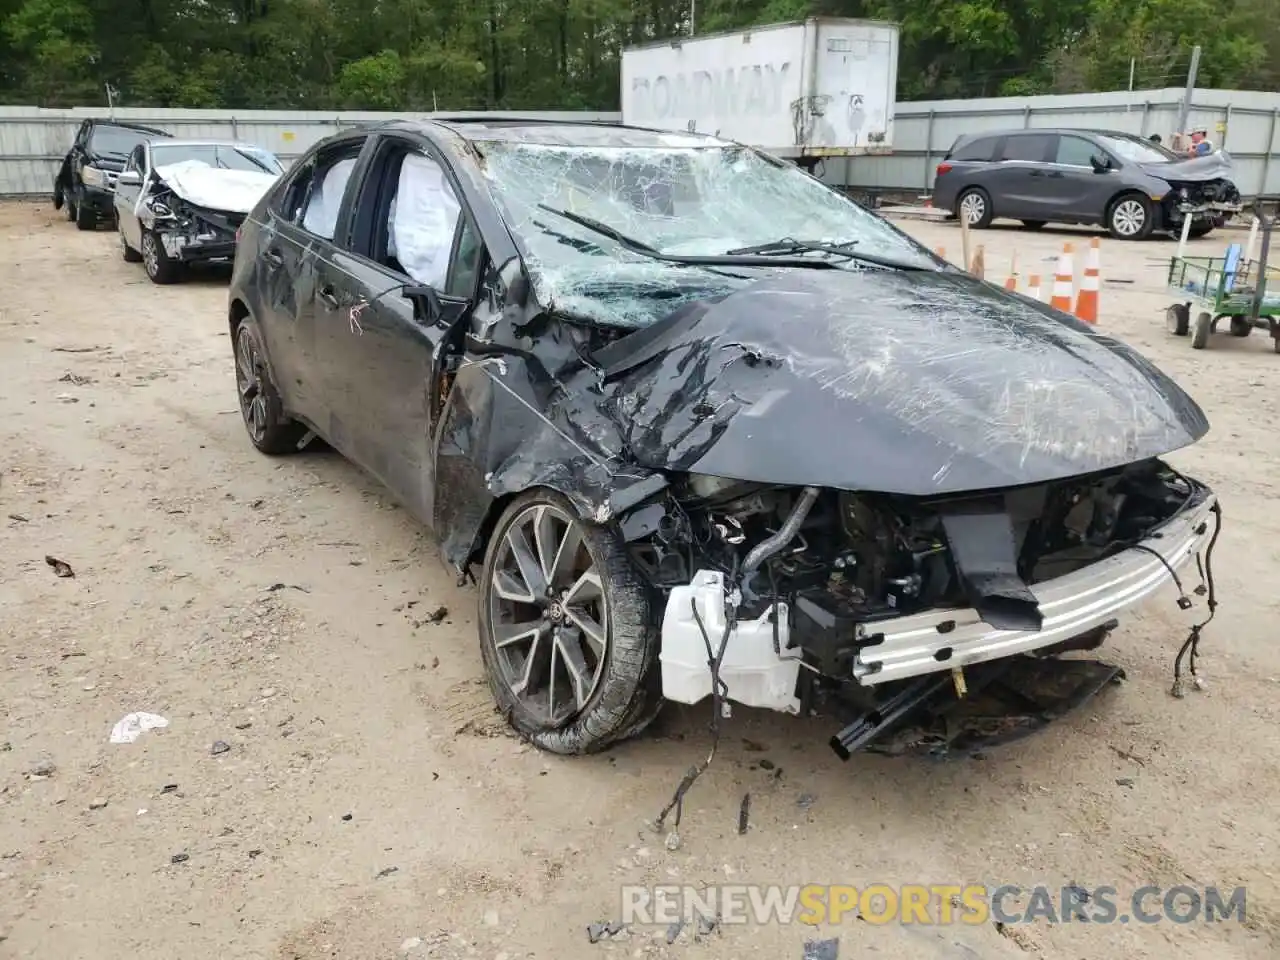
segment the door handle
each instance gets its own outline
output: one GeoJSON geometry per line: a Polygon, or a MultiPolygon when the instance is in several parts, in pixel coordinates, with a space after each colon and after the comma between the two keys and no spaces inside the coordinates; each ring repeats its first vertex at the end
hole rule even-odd
{"type": "Polygon", "coordinates": [[[284,260],[279,250],[275,248],[270,248],[263,254],[263,258],[270,266],[277,267],[283,266],[284,260]]]}
{"type": "Polygon", "coordinates": [[[319,299],[329,307],[335,310],[339,308],[339,302],[332,285],[326,285],[319,290],[318,295],[319,299]]]}

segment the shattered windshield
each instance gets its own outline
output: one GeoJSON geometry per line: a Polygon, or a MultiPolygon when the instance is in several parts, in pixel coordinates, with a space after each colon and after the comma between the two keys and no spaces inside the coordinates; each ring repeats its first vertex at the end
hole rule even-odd
{"type": "Polygon", "coordinates": [[[182,162],[195,161],[215,168],[276,175],[282,172],[282,166],[274,155],[262,149],[248,146],[234,146],[227,144],[152,144],[153,163],[156,168],[182,162]]]}
{"type": "Polygon", "coordinates": [[[928,253],[895,229],[789,164],[778,166],[753,151],[734,145],[645,147],[553,145],[501,141],[484,143],[484,170],[507,222],[523,249],[540,302],[552,308],[611,326],[644,327],[689,301],[727,293],[770,272],[770,267],[754,265],[691,265],[662,261],[652,255],[705,257],[744,253],[753,247],[786,254],[785,259],[836,260],[846,269],[863,268],[857,254],[929,270],[938,268],[928,253]],[[807,248],[799,251],[782,241],[801,241],[807,248]],[[842,248],[850,253],[819,249],[818,245],[842,248]]]}
{"type": "Polygon", "coordinates": [[[109,125],[96,125],[91,132],[89,146],[91,150],[99,155],[125,157],[140,143],[150,138],[153,134],[127,128],[109,125]]]}

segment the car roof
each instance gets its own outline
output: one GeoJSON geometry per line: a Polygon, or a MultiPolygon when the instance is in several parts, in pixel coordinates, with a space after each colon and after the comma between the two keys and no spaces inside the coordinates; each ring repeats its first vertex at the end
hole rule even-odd
{"type": "Polygon", "coordinates": [[[960,140],[972,140],[982,138],[992,138],[1005,136],[1047,134],[1051,135],[1064,134],[1118,137],[1128,139],[1143,139],[1140,135],[1128,132],[1105,129],[1070,127],[1032,127],[1030,128],[1014,128],[984,131],[961,135],[960,140]]]}
{"type": "Polygon", "coordinates": [[[150,133],[157,136],[168,137],[172,136],[168,132],[146,125],[123,120],[100,117],[89,118],[87,122],[92,126],[111,126],[136,131],[150,133]]]}
{"type": "Polygon", "coordinates": [[[251,142],[222,139],[178,139],[166,137],[162,145],[168,147],[197,146],[223,146],[237,148],[243,147],[263,152],[270,152],[259,145],[251,142]]]}
{"type": "Polygon", "coordinates": [[[505,142],[539,144],[553,146],[658,148],[722,148],[734,144],[706,134],[673,132],[604,122],[564,121],[530,118],[498,118],[478,117],[456,117],[417,121],[392,121],[378,126],[429,135],[432,129],[444,130],[468,142],[483,143],[505,142]]]}

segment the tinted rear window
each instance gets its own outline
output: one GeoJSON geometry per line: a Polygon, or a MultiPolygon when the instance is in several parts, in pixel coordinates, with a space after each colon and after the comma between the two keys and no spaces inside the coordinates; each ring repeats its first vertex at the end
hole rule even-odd
{"type": "Polygon", "coordinates": [[[995,147],[999,139],[998,137],[986,137],[973,140],[960,146],[952,151],[947,159],[959,161],[989,161],[993,159],[995,147]]]}
{"type": "Polygon", "coordinates": [[[1034,134],[1011,136],[1007,138],[1003,152],[1003,160],[1042,162],[1047,159],[1049,148],[1054,139],[1053,135],[1034,134]]]}

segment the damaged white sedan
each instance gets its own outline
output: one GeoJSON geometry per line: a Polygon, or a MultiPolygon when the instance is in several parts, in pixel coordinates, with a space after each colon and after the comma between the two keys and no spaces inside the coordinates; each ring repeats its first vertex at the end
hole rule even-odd
{"type": "Polygon", "coordinates": [[[235,254],[238,230],[246,215],[284,171],[278,157],[255,144],[231,141],[155,139],[139,144],[130,155],[118,179],[114,199],[122,258],[127,262],[141,262],[149,278],[160,285],[180,281],[187,266],[197,263],[231,262],[235,254]]]}

